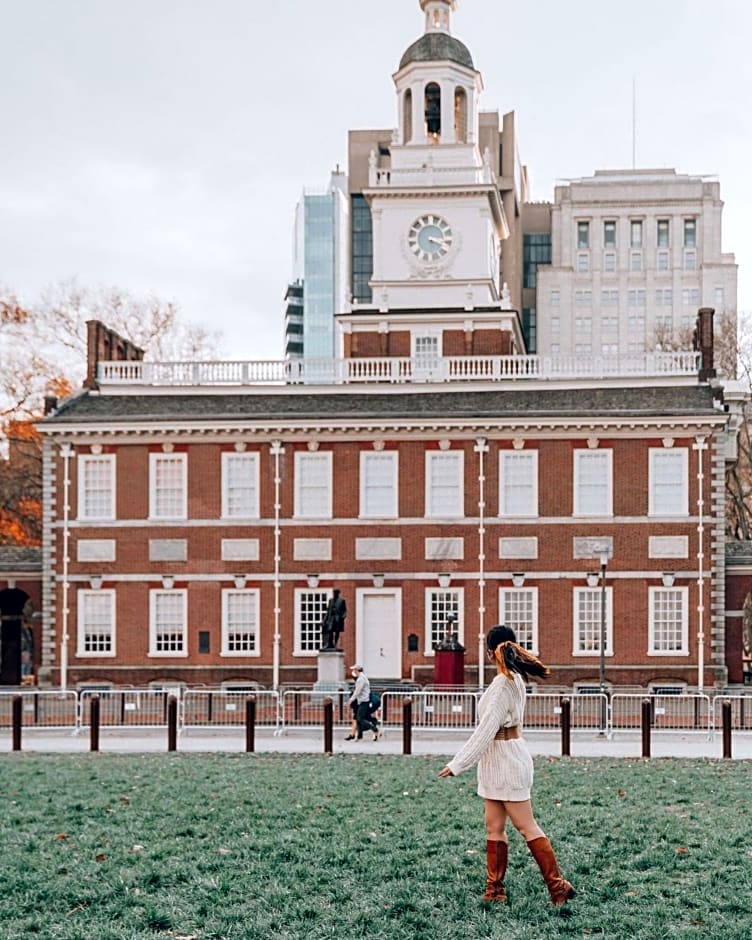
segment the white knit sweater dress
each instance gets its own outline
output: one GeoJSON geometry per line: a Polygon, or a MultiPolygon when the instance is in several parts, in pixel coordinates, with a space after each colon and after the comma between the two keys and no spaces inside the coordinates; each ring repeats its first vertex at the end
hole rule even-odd
{"type": "Polygon", "coordinates": [[[477,764],[477,794],[486,799],[520,801],[529,800],[533,781],[533,762],[523,738],[507,740],[495,740],[496,733],[502,727],[521,726],[525,707],[525,685],[520,675],[514,673],[512,680],[499,673],[484,692],[478,703],[478,723],[472,735],[448,766],[455,776],[477,764]]]}

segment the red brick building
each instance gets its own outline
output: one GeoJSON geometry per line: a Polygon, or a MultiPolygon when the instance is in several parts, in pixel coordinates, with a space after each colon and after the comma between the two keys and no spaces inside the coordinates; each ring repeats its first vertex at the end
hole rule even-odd
{"type": "Polygon", "coordinates": [[[42,421],[46,467],[45,595],[41,677],[49,683],[259,682],[266,686],[316,680],[321,618],[333,588],[339,587],[349,609],[341,646],[376,679],[433,681],[435,646],[453,631],[465,647],[465,680],[480,681],[479,655],[487,629],[500,621],[514,624],[521,640],[552,666],[564,685],[724,685],[727,674],[724,610],[724,471],[735,450],[736,407],[702,363],[712,363],[712,310],[703,312],[711,344],[698,353],[663,353],[640,357],[610,361],[589,362],[590,376],[561,375],[562,365],[532,356],[438,356],[428,377],[409,358],[336,360],[329,383],[308,384],[300,363],[229,363],[155,364],[133,360],[105,362],[91,349],[88,387],[42,421]]]}

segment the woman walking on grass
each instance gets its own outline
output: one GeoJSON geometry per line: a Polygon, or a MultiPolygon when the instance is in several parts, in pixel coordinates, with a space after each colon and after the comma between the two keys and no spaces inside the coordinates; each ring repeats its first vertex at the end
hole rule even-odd
{"type": "Polygon", "coordinates": [[[561,906],[575,896],[574,887],[560,875],[552,845],[534,818],[530,797],[533,778],[533,762],[521,734],[526,694],[524,680],[531,676],[547,678],[551,670],[517,644],[513,629],[503,626],[494,626],[487,635],[487,655],[496,663],[497,674],[478,702],[478,723],[472,735],[459,752],[439,773],[440,778],[454,776],[478,764],[478,793],[485,801],[487,880],[483,901],[502,902],[506,900],[504,881],[508,856],[507,817],[525,840],[540,869],[554,905],[561,906]]]}

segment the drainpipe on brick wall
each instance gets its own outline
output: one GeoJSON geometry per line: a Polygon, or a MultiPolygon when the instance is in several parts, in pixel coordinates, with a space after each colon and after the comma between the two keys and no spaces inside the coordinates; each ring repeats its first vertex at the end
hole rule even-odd
{"type": "Polygon", "coordinates": [[[704,685],[704,565],[704,550],[703,546],[704,530],[704,504],[703,491],[704,481],[703,452],[708,449],[708,445],[704,437],[698,436],[696,442],[692,445],[698,456],[698,469],[697,474],[698,496],[697,502],[698,516],[698,524],[697,528],[698,536],[698,608],[698,639],[698,690],[702,692],[704,685]]]}
{"type": "Polygon", "coordinates": [[[73,449],[67,441],[61,448],[60,452],[63,459],[64,467],[63,492],[63,533],[62,584],[62,618],[60,642],[60,687],[63,692],[67,689],[68,649],[69,637],[68,631],[69,609],[69,541],[70,537],[69,524],[70,502],[70,460],[73,455],[73,449]]]}
{"type": "Polygon", "coordinates": [[[478,647],[478,684],[481,690],[484,686],[485,647],[485,633],[484,629],[485,621],[485,497],[484,455],[490,450],[485,438],[478,438],[474,449],[478,456],[479,465],[478,470],[479,498],[478,506],[479,512],[479,546],[478,550],[479,578],[478,588],[479,592],[479,604],[478,608],[479,622],[478,647]]]}
{"type": "Polygon", "coordinates": [[[275,491],[274,502],[275,523],[274,528],[274,626],[273,649],[273,690],[277,690],[279,686],[280,658],[280,565],[281,561],[280,550],[280,512],[281,508],[280,495],[281,478],[280,473],[280,459],[285,450],[280,441],[272,441],[271,452],[275,459],[274,478],[275,491]]]}

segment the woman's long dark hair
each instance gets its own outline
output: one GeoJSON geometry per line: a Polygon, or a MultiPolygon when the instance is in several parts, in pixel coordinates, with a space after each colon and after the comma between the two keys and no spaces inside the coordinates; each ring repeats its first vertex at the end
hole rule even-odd
{"type": "Polygon", "coordinates": [[[548,678],[551,674],[551,670],[538,659],[522,647],[517,644],[515,632],[509,627],[502,625],[497,625],[491,629],[487,635],[487,647],[494,657],[504,675],[511,679],[512,673],[520,674],[526,681],[531,676],[542,678],[548,678]]]}

